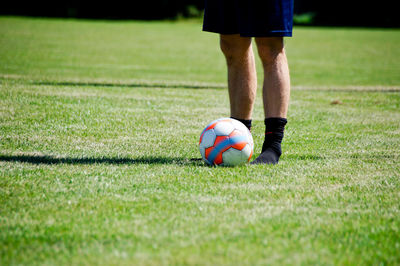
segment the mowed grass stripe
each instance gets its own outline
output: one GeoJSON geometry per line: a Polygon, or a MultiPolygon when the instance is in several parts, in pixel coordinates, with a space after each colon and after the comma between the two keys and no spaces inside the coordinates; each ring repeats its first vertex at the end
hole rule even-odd
{"type": "MultiPolygon", "coordinates": [[[[58,131],[60,136],[69,131],[77,130],[75,142],[82,138],[81,132],[87,131],[91,128],[101,134],[103,141],[107,131],[111,139],[116,131],[107,124],[102,124],[102,119],[107,120],[110,115],[115,117],[114,124],[118,124],[121,130],[134,134],[142,130],[146,133],[155,132],[162,132],[166,134],[173,132],[174,128],[164,127],[148,128],[145,122],[151,122],[157,120],[162,123],[175,122],[177,127],[187,126],[190,132],[201,132],[202,125],[196,121],[186,121],[182,116],[190,118],[193,110],[199,113],[222,110],[226,110],[213,117],[223,116],[226,111],[227,104],[226,91],[205,90],[195,94],[193,90],[175,90],[152,89],[151,93],[146,89],[136,89],[128,90],[124,88],[100,89],[87,89],[83,92],[78,88],[72,87],[67,90],[60,88],[33,87],[27,91],[23,86],[22,95],[15,88],[11,93],[23,102],[27,100],[33,103],[43,102],[45,107],[50,109],[46,112],[42,112],[42,106],[37,106],[38,121],[42,119],[59,119],[61,115],[64,120],[51,125],[53,132],[58,131]],[[202,100],[201,96],[213,93],[215,98],[217,94],[221,102],[225,101],[225,107],[207,103],[207,96],[202,100]],[[137,122],[146,118],[149,113],[168,114],[168,117],[155,117],[143,121],[144,125],[137,122]],[[57,112],[67,107],[71,115],[57,112]],[[42,101],[50,102],[55,100],[60,104],[54,105],[49,105],[42,101]],[[186,107],[198,105],[196,109],[186,107]],[[168,108],[174,104],[174,108],[168,108]],[[179,122],[185,123],[179,126],[179,122]],[[74,122],[80,123],[76,126],[74,122]],[[127,120],[131,117],[131,121],[127,120]]],[[[394,122],[392,131],[396,132],[396,122],[399,118],[398,113],[388,117],[385,109],[394,110],[398,109],[399,96],[393,92],[390,97],[373,92],[368,101],[364,96],[361,100],[356,92],[328,92],[324,95],[331,97],[321,102],[311,102],[307,100],[317,100],[323,92],[311,92],[304,94],[304,99],[295,98],[290,107],[306,108],[300,116],[294,113],[293,123],[312,126],[316,130],[319,126],[325,133],[326,138],[338,138],[338,133],[330,123],[341,116],[343,111],[353,112],[349,125],[341,124],[341,130],[345,132],[357,122],[360,128],[373,131],[373,123],[382,119],[394,122]],[[344,102],[339,105],[331,105],[333,99],[340,99],[344,102]],[[363,119],[364,114],[375,110],[368,120],[363,119]],[[318,113],[314,114],[310,108],[319,109],[318,113]],[[315,123],[305,122],[313,118],[315,123]],[[326,120],[327,127],[320,120],[326,120]]],[[[261,103],[258,98],[257,116],[262,120],[261,103]]],[[[310,128],[301,127],[295,128],[296,132],[310,130],[310,128]]],[[[382,132],[376,130],[378,138],[382,132]]],[[[286,134],[291,134],[290,126],[286,134]]],[[[203,118],[204,124],[210,122],[203,118]]],[[[20,109],[22,116],[26,113],[20,109]]],[[[30,113],[34,110],[30,106],[30,113]]],[[[48,130],[47,125],[43,130],[48,130]]],[[[257,130],[252,134],[258,134],[257,130]]],[[[37,126],[42,126],[39,122],[37,126]]]]}
{"type": "MultiPolygon", "coordinates": [[[[57,80],[62,81],[80,79],[127,80],[131,79],[144,80],[197,82],[224,83],[226,75],[225,62],[219,48],[218,35],[201,32],[201,23],[197,23],[115,21],[111,23],[104,21],[91,21],[48,19],[36,19],[0,17],[0,62],[0,73],[11,75],[25,75],[34,80],[57,80]]],[[[400,40],[399,29],[314,28],[308,27],[295,27],[294,38],[286,38],[286,45],[291,71],[293,85],[337,86],[356,85],[370,86],[375,85],[400,86],[399,63],[400,51],[397,44],[400,40]]],[[[259,59],[257,59],[260,82],[262,77],[259,59]]]]}

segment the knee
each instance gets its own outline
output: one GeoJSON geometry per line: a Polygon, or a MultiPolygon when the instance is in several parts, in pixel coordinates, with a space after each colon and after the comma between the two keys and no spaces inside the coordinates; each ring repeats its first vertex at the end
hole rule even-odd
{"type": "Polygon", "coordinates": [[[264,66],[267,66],[274,63],[280,55],[285,55],[283,38],[279,37],[275,37],[273,38],[256,38],[257,47],[259,56],[264,66]]]}
{"type": "Polygon", "coordinates": [[[226,59],[228,64],[234,63],[235,61],[244,59],[245,58],[250,50],[251,44],[251,39],[249,38],[245,38],[234,36],[229,36],[221,36],[220,41],[220,47],[226,59]]]}

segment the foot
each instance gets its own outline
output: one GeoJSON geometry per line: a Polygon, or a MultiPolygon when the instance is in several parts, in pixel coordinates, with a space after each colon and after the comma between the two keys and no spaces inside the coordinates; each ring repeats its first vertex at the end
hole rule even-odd
{"type": "Polygon", "coordinates": [[[279,160],[281,154],[273,149],[272,148],[268,148],[260,154],[255,160],[250,163],[251,164],[253,165],[258,164],[277,164],[279,160]]]}

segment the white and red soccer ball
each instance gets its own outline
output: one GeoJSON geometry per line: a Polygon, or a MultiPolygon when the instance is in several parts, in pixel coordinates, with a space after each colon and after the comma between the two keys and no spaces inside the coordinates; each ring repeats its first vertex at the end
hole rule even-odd
{"type": "Polygon", "coordinates": [[[253,154],[254,147],[252,135],[246,126],[239,121],[231,118],[221,118],[211,122],[209,125],[207,125],[201,134],[199,144],[199,149],[202,157],[205,162],[210,165],[229,166],[233,166],[248,163],[253,154]]]}

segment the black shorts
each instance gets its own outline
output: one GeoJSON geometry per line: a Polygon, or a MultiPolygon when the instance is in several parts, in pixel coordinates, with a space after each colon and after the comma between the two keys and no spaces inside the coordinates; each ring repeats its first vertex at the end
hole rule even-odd
{"type": "Polygon", "coordinates": [[[213,32],[223,34],[239,34],[244,37],[265,37],[288,36],[292,36],[293,20],[293,0],[205,0],[205,9],[203,27],[203,31],[213,32]]]}

